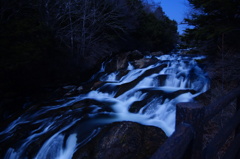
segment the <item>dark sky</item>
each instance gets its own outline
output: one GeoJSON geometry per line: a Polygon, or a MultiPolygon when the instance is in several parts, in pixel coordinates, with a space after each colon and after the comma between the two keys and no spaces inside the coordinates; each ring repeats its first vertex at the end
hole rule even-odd
{"type": "MultiPolygon", "coordinates": [[[[158,3],[160,2],[161,6],[162,6],[163,10],[167,16],[171,19],[177,20],[178,24],[182,22],[184,18],[187,14],[188,10],[188,4],[189,6],[188,0],[153,0],[158,3]]],[[[178,30],[180,34],[183,32],[184,28],[186,28],[186,25],[178,25],[178,30]]]]}

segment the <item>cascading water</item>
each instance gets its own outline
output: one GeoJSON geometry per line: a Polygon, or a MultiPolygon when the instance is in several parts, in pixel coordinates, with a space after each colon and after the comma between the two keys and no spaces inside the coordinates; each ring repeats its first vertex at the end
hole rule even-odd
{"type": "Polygon", "coordinates": [[[9,124],[5,129],[0,132],[1,152],[4,159],[30,158],[41,159],[45,158],[54,159],[66,159],[71,158],[76,150],[89,141],[99,133],[103,125],[118,121],[132,121],[140,123],[144,125],[152,125],[160,128],[169,136],[174,131],[175,123],[175,107],[177,102],[187,102],[194,101],[194,98],[207,90],[209,86],[208,79],[203,71],[197,64],[196,60],[205,57],[199,56],[164,55],[160,56],[146,56],[145,59],[154,61],[154,63],[146,65],[145,67],[137,68],[134,62],[129,62],[127,68],[109,73],[104,67],[110,62],[105,63],[99,72],[93,76],[92,80],[101,81],[99,86],[95,86],[94,90],[90,90],[84,94],[55,101],[56,105],[52,105],[37,107],[33,107],[20,116],[9,124]]]}

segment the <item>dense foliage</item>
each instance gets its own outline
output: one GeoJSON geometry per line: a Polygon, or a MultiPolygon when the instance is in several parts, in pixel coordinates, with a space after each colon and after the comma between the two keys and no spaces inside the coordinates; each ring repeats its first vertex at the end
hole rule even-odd
{"type": "Polygon", "coordinates": [[[24,93],[30,94],[41,91],[40,88],[50,88],[65,83],[71,83],[88,78],[93,68],[106,57],[129,50],[152,51],[161,50],[165,52],[171,51],[174,47],[177,40],[177,29],[176,22],[171,20],[162,12],[161,7],[151,6],[140,0],[39,0],[0,0],[0,91],[1,97],[6,96],[11,97],[13,92],[18,96],[24,93]]]}
{"type": "Polygon", "coordinates": [[[193,28],[185,30],[185,35],[183,38],[187,43],[188,45],[197,46],[201,51],[209,53],[211,55],[216,55],[221,47],[233,48],[238,50],[240,49],[239,45],[240,39],[239,40],[240,30],[240,1],[236,0],[189,0],[189,1],[193,8],[193,10],[190,17],[184,20],[190,25],[194,27],[193,28]]]}

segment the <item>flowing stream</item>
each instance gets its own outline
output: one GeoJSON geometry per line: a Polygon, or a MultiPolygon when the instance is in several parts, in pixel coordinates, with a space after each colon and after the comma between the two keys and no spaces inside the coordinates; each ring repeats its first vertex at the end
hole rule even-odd
{"type": "Polygon", "coordinates": [[[155,61],[142,67],[137,67],[136,62],[128,62],[128,66],[124,69],[113,71],[109,71],[105,68],[112,62],[110,61],[105,62],[99,72],[92,77],[91,81],[101,81],[90,90],[76,96],[60,99],[54,102],[55,104],[38,107],[34,106],[27,110],[0,132],[0,138],[2,157],[5,159],[26,159],[30,158],[41,159],[70,159],[76,150],[96,136],[101,130],[102,126],[113,122],[122,121],[131,121],[140,123],[144,125],[151,125],[161,128],[168,136],[173,133],[175,126],[175,109],[176,103],[196,101],[193,99],[209,89],[209,82],[206,74],[198,65],[196,61],[205,57],[201,56],[187,56],[172,54],[173,55],[151,56],[146,56],[144,61],[155,61]]]}

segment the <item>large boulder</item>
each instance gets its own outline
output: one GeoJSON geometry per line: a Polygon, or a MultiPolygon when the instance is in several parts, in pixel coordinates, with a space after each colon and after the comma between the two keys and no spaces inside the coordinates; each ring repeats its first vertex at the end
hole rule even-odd
{"type": "Polygon", "coordinates": [[[81,148],[75,153],[73,158],[80,159],[131,159],[135,158],[139,159],[143,159],[151,157],[154,152],[158,149],[160,145],[164,143],[167,137],[163,131],[159,128],[151,126],[145,126],[137,123],[131,122],[118,122],[105,126],[99,134],[91,141],[85,145],[81,148]]]}
{"type": "Polygon", "coordinates": [[[117,70],[126,69],[128,65],[128,62],[141,59],[145,56],[140,52],[136,50],[135,51],[123,53],[117,55],[112,58],[111,62],[109,62],[106,66],[106,71],[108,72],[112,72],[117,70]]]}
{"type": "Polygon", "coordinates": [[[142,68],[147,67],[157,62],[158,60],[155,58],[143,58],[141,59],[135,60],[133,64],[135,68],[142,68]]]}
{"type": "Polygon", "coordinates": [[[132,61],[142,59],[144,56],[140,51],[136,50],[135,51],[129,52],[127,57],[128,59],[128,61],[132,61]]]}

